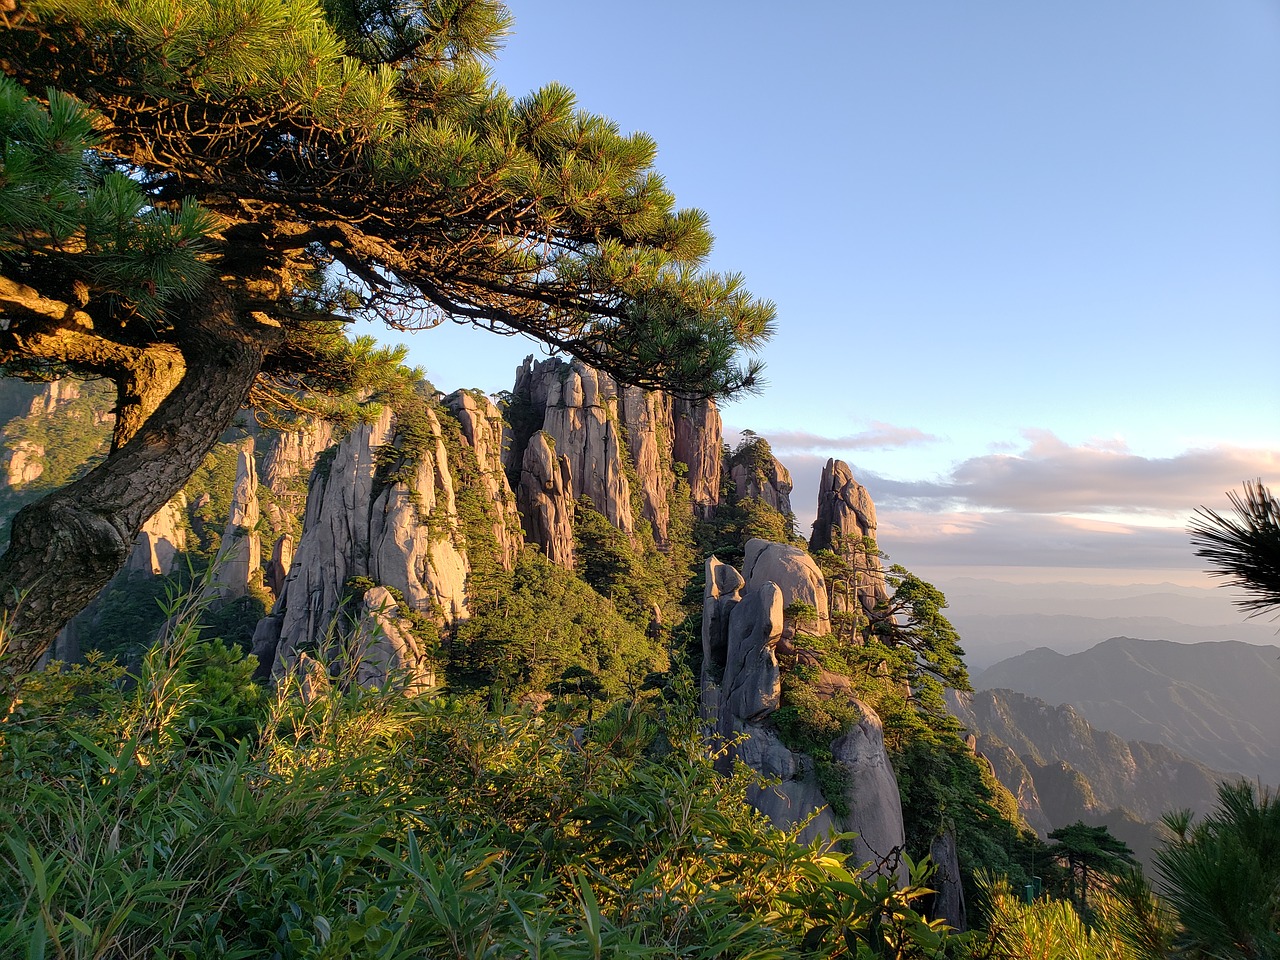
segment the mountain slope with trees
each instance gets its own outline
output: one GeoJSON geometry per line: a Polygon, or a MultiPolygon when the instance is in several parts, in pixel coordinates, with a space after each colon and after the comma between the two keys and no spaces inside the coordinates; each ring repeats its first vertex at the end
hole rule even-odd
{"type": "Polygon", "coordinates": [[[973,677],[977,689],[1008,688],[1040,699],[1051,705],[1068,703],[1094,727],[1119,734],[1123,738],[1164,745],[1211,768],[1238,771],[1249,777],[1261,777],[1264,783],[1280,783],[1280,716],[1274,708],[1280,689],[1280,648],[1232,642],[1186,644],[1116,637],[1080,653],[1065,656],[1043,648],[998,663],[973,677]]]}

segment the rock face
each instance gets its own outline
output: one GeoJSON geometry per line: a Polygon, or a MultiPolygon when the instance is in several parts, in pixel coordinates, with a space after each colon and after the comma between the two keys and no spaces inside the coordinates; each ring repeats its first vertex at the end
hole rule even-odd
{"type": "Polygon", "coordinates": [[[8,485],[12,488],[18,489],[37,481],[44,472],[44,464],[45,448],[37,443],[25,440],[21,440],[12,444],[5,453],[5,474],[8,485]]]}
{"type": "Polygon", "coordinates": [[[904,867],[895,867],[905,836],[899,790],[885,750],[881,723],[872,708],[851,697],[847,680],[824,672],[817,687],[823,696],[848,698],[861,719],[831,742],[832,763],[843,786],[840,797],[825,797],[818,781],[815,761],[809,755],[789,749],[770,720],[781,705],[786,675],[778,656],[784,647],[797,662],[801,658],[784,634],[784,608],[799,599],[825,611],[826,598],[821,575],[810,559],[795,547],[753,539],[747,544],[744,576],[713,557],[707,560],[704,597],[702,707],[721,743],[735,744],[720,762],[728,768],[736,757],[766,777],[779,779],[777,786],[753,789],[748,799],[780,827],[794,825],[820,810],[802,833],[803,842],[833,831],[857,831],[855,857],[872,865],[871,870],[890,872],[905,880],[904,867]]]}
{"type": "Polygon", "coordinates": [[[505,424],[500,410],[485,396],[472,391],[460,390],[446,397],[443,402],[459,423],[464,441],[469,445],[476,459],[480,489],[493,511],[492,533],[498,548],[500,562],[505,569],[512,569],[521,546],[520,521],[514,496],[503,467],[502,456],[505,424]]]}
{"type": "Polygon", "coordinates": [[[822,472],[817,501],[817,512],[810,544],[811,551],[831,550],[841,557],[853,572],[856,579],[856,596],[839,593],[833,598],[836,609],[849,611],[856,600],[865,614],[870,615],[888,596],[880,558],[867,548],[867,539],[874,541],[877,529],[875,506],[867,490],[855,480],[849,466],[841,460],[829,459],[822,472]]]}
{"type": "Polygon", "coordinates": [[[436,675],[428,653],[412,631],[410,623],[399,615],[397,602],[385,587],[375,587],[368,590],[360,602],[353,637],[351,658],[355,682],[362,687],[377,686],[389,681],[402,686],[406,693],[413,695],[425,692],[436,685],[436,675]]]}
{"type": "Polygon", "coordinates": [[[672,402],[671,410],[674,429],[673,460],[686,465],[691,503],[696,514],[705,519],[711,516],[719,502],[723,463],[722,448],[722,422],[717,408],[712,401],[694,402],[676,398],[672,402]]]}
{"type": "Polygon", "coordinates": [[[267,564],[265,576],[266,583],[274,596],[279,596],[283,589],[287,577],[292,565],[295,546],[294,538],[286,532],[278,538],[274,546],[271,559],[267,564]]]}
{"type": "MultiPolygon", "coordinates": [[[[721,424],[713,402],[690,402],[671,398],[661,392],[619,387],[613,379],[576,360],[570,363],[554,358],[534,363],[531,356],[518,371],[511,401],[514,425],[509,432],[504,464],[523,492],[520,503],[528,535],[547,549],[540,536],[533,535],[524,505],[534,489],[546,487],[551,474],[544,451],[539,450],[529,463],[536,472],[527,483],[524,474],[528,450],[540,430],[557,459],[568,463],[569,500],[588,496],[597,510],[622,532],[634,535],[638,523],[647,522],[660,549],[668,543],[672,491],[677,481],[673,463],[682,463],[694,511],[708,516],[719,500],[721,445],[721,424]],[[639,501],[639,517],[632,508],[633,485],[639,501]]],[[[556,466],[562,481],[566,471],[556,466]]]]}
{"type": "Polygon", "coordinates": [[[187,549],[186,529],[183,520],[186,509],[186,496],[181,492],[144,524],[134,544],[123,571],[125,575],[140,574],[163,576],[173,573],[176,568],[177,555],[187,549]]]}
{"type": "Polygon", "coordinates": [[[930,881],[930,886],[935,889],[930,916],[935,919],[942,919],[959,933],[967,930],[966,908],[955,836],[953,830],[947,829],[934,838],[930,848],[930,856],[937,868],[935,875],[930,881]]]}
{"type": "Polygon", "coordinates": [[[213,583],[221,599],[230,600],[245,596],[250,584],[261,577],[261,544],[257,526],[260,516],[257,492],[258,483],[254,458],[254,441],[250,437],[241,447],[238,454],[236,479],[228,518],[223,533],[217,557],[213,583]]]}
{"type": "Polygon", "coordinates": [[[539,546],[549,561],[571,569],[574,561],[572,468],[567,457],[558,457],[550,437],[543,431],[537,431],[530,440],[524,452],[517,495],[519,510],[527,540],[539,546]]]}
{"type": "Polygon", "coordinates": [[[775,458],[771,456],[759,464],[734,463],[730,475],[739,498],[759,499],[785,516],[793,514],[790,496],[793,487],[791,475],[785,466],[775,458]]]}
{"type": "MultiPolygon", "coordinates": [[[[313,472],[308,493],[306,517],[290,571],[270,615],[258,625],[253,650],[277,677],[292,667],[300,650],[319,649],[336,657],[331,637],[343,642],[366,636],[358,625],[370,617],[351,606],[352,577],[397,590],[408,607],[446,627],[467,615],[466,580],[469,568],[459,524],[452,467],[439,417],[428,407],[415,429],[415,450],[397,426],[388,407],[376,421],[355,428],[313,472]]],[[[392,641],[397,653],[372,662],[394,663],[416,673],[409,683],[433,685],[424,653],[406,642],[392,641]]]]}
{"type": "Polygon", "coordinates": [[[824,577],[814,561],[804,550],[794,546],[753,538],[747,542],[744,554],[743,574],[749,591],[771,582],[779,587],[784,607],[797,603],[808,604],[816,610],[816,622],[804,624],[806,632],[819,636],[827,635],[831,630],[828,599],[824,577]]]}
{"type": "Polygon", "coordinates": [[[305,509],[306,481],[313,467],[322,453],[336,442],[332,425],[327,421],[315,420],[294,430],[273,434],[262,456],[262,482],[273,494],[266,511],[274,530],[297,532],[297,520],[305,509]]]}

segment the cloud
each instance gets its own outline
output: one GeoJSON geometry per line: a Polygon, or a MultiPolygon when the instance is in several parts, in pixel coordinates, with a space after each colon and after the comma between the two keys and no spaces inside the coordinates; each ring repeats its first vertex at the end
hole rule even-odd
{"type": "Polygon", "coordinates": [[[903,481],[869,474],[864,480],[878,505],[935,512],[962,509],[1009,511],[1045,514],[1141,514],[1184,515],[1200,505],[1225,505],[1225,491],[1238,487],[1244,479],[1280,473],[1280,454],[1268,450],[1223,446],[1187,451],[1164,459],[1135,456],[1119,441],[1103,441],[1071,446],[1047,431],[1026,431],[1026,446],[1019,454],[991,453],[962,461],[941,479],[903,481]]]}
{"type": "MultiPolygon", "coordinates": [[[[837,455],[854,450],[877,450],[892,449],[938,442],[940,438],[913,427],[903,427],[872,420],[865,431],[834,437],[798,430],[769,431],[759,434],[768,440],[775,453],[781,456],[820,452],[837,455]]],[[[725,437],[733,436],[740,431],[732,427],[725,427],[725,437]]]]}
{"type": "Polygon", "coordinates": [[[878,540],[892,560],[912,568],[930,566],[973,566],[1200,570],[1204,564],[1196,558],[1182,526],[1148,526],[1036,514],[959,512],[955,513],[927,513],[880,510],[878,540]]]}
{"type": "MultiPolygon", "coordinates": [[[[1070,445],[1047,431],[1026,431],[1015,454],[997,450],[959,462],[940,478],[901,481],[852,464],[855,475],[867,488],[877,506],[880,544],[894,560],[912,568],[943,565],[980,566],[1197,570],[1203,567],[1190,546],[1185,529],[1187,515],[1197,506],[1226,507],[1226,491],[1237,489],[1245,478],[1260,477],[1275,483],[1280,475],[1280,455],[1273,451],[1220,445],[1164,457],[1139,457],[1115,439],[1070,445]]],[[[826,455],[803,453],[784,457],[797,485],[792,495],[800,532],[807,535],[814,517],[818,478],[826,455]]]]}

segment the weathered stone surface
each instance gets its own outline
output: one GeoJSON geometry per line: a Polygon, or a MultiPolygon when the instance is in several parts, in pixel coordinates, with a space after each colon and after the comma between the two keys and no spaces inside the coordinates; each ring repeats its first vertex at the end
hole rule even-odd
{"type": "Polygon", "coordinates": [[[718,763],[728,769],[736,757],[779,784],[751,790],[747,798],[780,827],[791,827],[818,811],[801,835],[802,841],[851,830],[860,833],[853,854],[874,871],[891,873],[905,881],[905,868],[897,859],[905,840],[899,791],[885,751],[881,723],[872,708],[854,698],[848,679],[821,669],[813,652],[795,647],[783,625],[784,605],[801,599],[825,610],[820,574],[804,552],[787,545],[755,540],[748,542],[743,576],[714,558],[708,558],[704,593],[702,711],[711,722],[720,744],[736,744],[718,763]],[[811,756],[788,749],[768,720],[780,706],[784,678],[777,654],[784,650],[789,660],[819,671],[813,689],[819,697],[844,699],[856,706],[860,720],[831,743],[832,762],[840,769],[845,787],[841,797],[824,797],[811,756]]]}
{"type": "Polygon", "coordinates": [[[686,465],[691,502],[696,514],[705,519],[711,516],[719,502],[723,459],[723,436],[721,419],[714,401],[708,400],[696,402],[675,398],[671,404],[674,436],[673,459],[686,465]]]}
{"type": "Polygon", "coordinates": [[[267,563],[265,578],[266,584],[272,592],[273,596],[279,596],[284,587],[285,582],[292,565],[295,546],[294,537],[286,532],[278,538],[273,548],[271,560],[267,563]]]}
{"type": "Polygon", "coordinates": [[[571,467],[573,499],[586,496],[615,527],[631,535],[639,522],[647,521],[660,548],[668,543],[672,491],[676,481],[673,463],[684,463],[694,511],[708,517],[719,500],[721,461],[721,427],[718,413],[711,401],[693,402],[674,399],[661,392],[619,387],[613,379],[578,361],[570,363],[554,358],[534,363],[531,356],[517,372],[511,407],[517,424],[507,431],[503,463],[510,477],[518,478],[527,445],[539,428],[552,438],[558,456],[567,457],[571,467]],[[633,479],[639,493],[640,516],[632,516],[631,489],[633,479]]]}
{"type": "Polygon", "coordinates": [[[705,562],[704,612],[702,623],[702,633],[704,669],[718,678],[723,675],[727,657],[730,619],[733,609],[741,599],[741,590],[746,584],[737,570],[710,555],[705,562]]]}
{"type": "Polygon", "coordinates": [[[398,590],[411,610],[428,614],[444,627],[467,615],[465,587],[469,564],[461,547],[453,479],[440,421],[430,409],[425,416],[427,438],[411,464],[407,454],[393,455],[405,442],[395,429],[389,407],[375,422],[359,426],[339,443],[327,468],[313,471],[304,526],[289,575],[271,613],[255,633],[254,650],[263,659],[270,657],[276,677],[287,670],[300,649],[324,646],[327,637],[350,638],[359,616],[342,609],[349,579],[357,577],[398,590]],[[378,464],[378,451],[384,454],[381,473],[378,464]],[[409,482],[384,478],[412,476],[409,482]]]}
{"type": "Polygon", "coordinates": [[[937,869],[929,884],[935,892],[929,917],[943,920],[958,932],[963,932],[968,929],[965,902],[958,853],[954,831],[948,828],[934,838],[930,848],[930,856],[937,869]]]}
{"type": "Polygon", "coordinates": [[[332,424],[322,420],[314,420],[293,430],[271,435],[262,458],[262,483],[274,494],[265,510],[273,530],[298,533],[297,520],[305,510],[306,480],[321,454],[336,442],[332,424]]]}
{"type": "Polygon", "coordinates": [[[751,498],[761,500],[785,516],[793,513],[789,496],[793,488],[791,475],[785,466],[774,457],[770,456],[764,465],[758,469],[746,464],[735,464],[729,472],[739,498],[751,498]]]}
{"type": "Polygon", "coordinates": [[[656,542],[660,548],[666,548],[670,521],[668,496],[673,480],[670,468],[671,444],[670,426],[672,419],[671,401],[665,394],[628,387],[621,391],[620,417],[623,424],[628,451],[641,497],[642,515],[651,524],[656,542]]]}
{"type": "Polygon", "coordinates": [[[800,602],[813,606],[816,611],[816,621],[804,624],[806,632],[821,636],[830,633],[830,617],[825,581],[821,572],[811,557],[799,547],[752,538],[745,547],[743,571],[748,591],[768,582],[776,583],[782,594],[784,607],[800,602]]]}
{"type": "Polygon", "coordinates": [[[484,495],[493,508],[494,519],[492,533],[499,550],[499,560],[506,569],[512,569],[520,548],[520,523],[515,497],[507,478],[503,464],[504,423],[501,412],[488,398],[473,391],[460,390],[446,397],[443,402],[460,424],[463,437],[474,452],[479,472],[479,480],[484,495]]]}
{"type": "Polygon", "coordinates": [[[136,540],[123,570],[124,574],[146,574],[156,576],[164,576],[175,572],[178,554],[187,549],[186,528],[183,521],[186,508],[186,497],[180,491],[177,496],[163,507],[144,524],[136,540]]]}
{"type": "Polygon", "coordinates": [[[436,686],[436,674],[429,656],[411,630],[411,623],[399,615],[395,598],[383,586],[369,589],[360,602],[358,617],[354,631],[351,655],[356,683],[364,687],[379,686],[389,681],[409,695],[420,694],[436,686]]]}
{"type": "Polygon", "coordinates": [[[256,529],[260,516],[257,489],[258,484],[254,456],[254,442],[252,436],[242,444],[238,453],[236,479],[228,518],[223,533],[216,561],[213,586],[222,600],[236,599],[245,595],[251,583],[261,576],[261,548],[260,537],[256,529]]]}
{"type": "Polygon", "coordinates": [[[65,378],[45,383],[30,403],[28,415],[39,416],[51,414],[57,411],[59,407],[66,406],[81,396],[80,382],[69,378],[65,378]]]}
{"type": "MultiPolygon", "coordinates": [[[[722,717],[749,723],[764,719],[781,705],[781,676],[775,650],[782,633],[783,621],[783,601],[781,591],[773,583],[765,583],[744,594],[739,602],[733,606],[729,619],[727,650],[720,698],[722,717]]],[[[731,727],[723,730],[725,734],[732,734],[731,727]]]]}
{"type": "Polygon", "coordinates": [[[35,482],[44,472],[45,447],[32,441],[20,440],[10,444],[5,452],[5,468],[6,482],[11,488],[18,489],[35,482]]]}
{"type": "Polygon", "coordinates": [[[525,449],[517,496],[517,501],[527,540],[540,547],[550,561],[566,568],[572,568],[574,561],[572,471],[568,458],[557,456],[552,439],[540,430],[533,435],[525,449]]]}
{"type": "Polygon", "coordinates": [[[618,396],[611,379],[604,377],[604,390],[601,389],[600,374],[579,362],[574,362],[561,378],[553,379],[548,386],[545,417],[542,430],[554,441],[557,457],[567,458],[570,466],[575,499],[586,495],[613,526],[629,534],[635,530],[630,498],[631,487],[626,475],[623,458],[623,439],[618,418],[618,396]]]}
{"type": "MultiPolygon", "coordinates": [[[[855,480],[849,466],[841,460],[829,459],[822,472],[817,501],[817,513],[810,542],[810,550],[831,550],[844,559],[857,578],[856,598],[865,613],[869,615],[888,597],[881,561],[875,553],[868,551],[865,538],[875,539],[877,528],[875,506],[867,490],[855,480]]],[[[852,609],[854,597],[838,594],[832,598],[837,610],[852,609]]]]}
{"type": "MultiPolygon", "coordinates": [[[[844,821],[845,827],[859,833],[855,848],[859,859],[869,860],[879,868],[885,865],[896,866],[905,841],[905,832],[898,786],[884,747],[883,726],[876,712],[864,702],[854,700],[863,718],[841,737],[831,743],[835,762],[845,767],[848,785],[846,796],[851,813],[844,821]]],[[[905,880],[905,867],[899,869],[899,876],[905,880]]]]}

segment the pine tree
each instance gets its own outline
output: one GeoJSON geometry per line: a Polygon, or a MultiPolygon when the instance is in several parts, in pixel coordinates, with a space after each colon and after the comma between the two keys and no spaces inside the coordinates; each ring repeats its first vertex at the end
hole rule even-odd
{"type": "Polygon", "coordinates": [[[703,269],[712,240],[704,213],[678,208],[656,169],[653,139],[577,109],[572,92],[554,83],[517,100],[493,83],[485,67],[511,26],[505,7],[494,0],[29,0],[0,7],[0,69],[8,78],[0,98],[0,362],[8,374],[105,378],[118,387],[117,423],[111,456],[81,479],[19,513],[0,564],[0,591],[9,642],[8,674],[30,667],[54,634],[121,565],[141,524],[177,491],[242,405],[308,409],[310,396],[387,388],[400,357],[345,338],[342,325],[354,318],[378,318],[398,329],[427,329],[447,321],[468,322],[501,334],[527,334],[630,382],[690,396],[726,395],[756,385],[760,365],[740,357],[767,339],[775,309],[746,292],[741,278],[703,269]]]}

